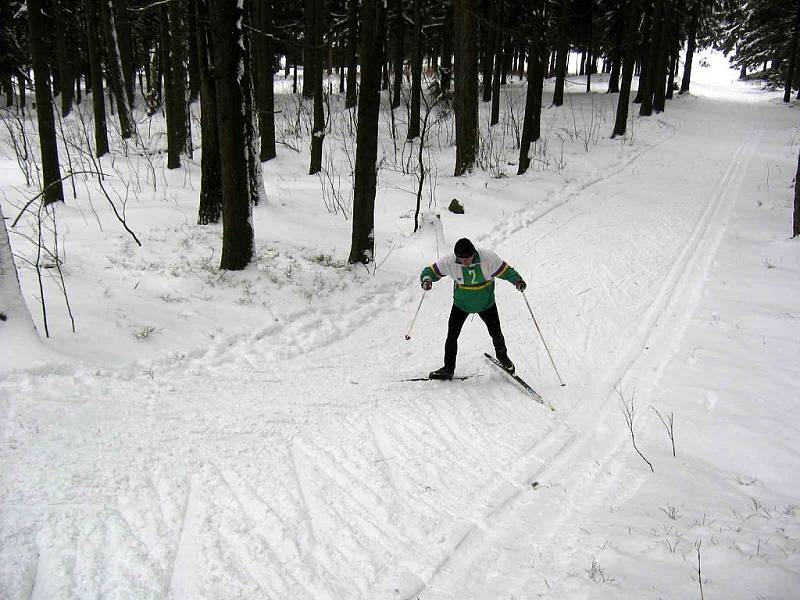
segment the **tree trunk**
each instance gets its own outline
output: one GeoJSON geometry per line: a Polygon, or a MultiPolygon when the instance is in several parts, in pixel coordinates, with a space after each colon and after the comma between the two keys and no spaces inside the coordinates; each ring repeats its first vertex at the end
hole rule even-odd
{"type": "Polygon", "coordinates": [[[53,4],[55,23],[57,48],[59,71],[61,75],[60,82],[61,110],[62,116],[66,116],[70,113],[74,97],[74,68],[73,61],[74,49],[69,47],[67,37],[67,32],[71,30],[73,24],[67,21],[65,12],[62,9],[63,0],[56,0],[53,4]]]}
{"type": "Polygon", "coordinates": [[[798,50],[798,40],[800,37],[800,1],[795,1],[795,15],[792,40],[791,44],[789,48],[788,67],[786,75],[783,102],[788,103],[791,99],[791,91],[796,67],[798,50]]]}
{"type": "Polygon", "coordinates": [[[275,54],[273,40],[272,0],[254,0],[255,27],[258,31],[254,33],[255,47],[255,55],[254,68],[256,87],[256,101],[258,116],[259,131],[261,139],[260,159],[263,163],[276,157],[275,127],[274,112],[274,72],[275,54]]]}
{"type": "Polygon", "coordinates": [[[517,175],[524,174],[530,166],[529,152],[531,143],[539,139],[543,82],[544,60],[545,23],[544,12],[544,0],[531,0],[531,13],[532,25],[531,36],[528,42],[528,57],[527,86],[525,112],[520,148],[520,155],[517,175]]]}
{"type": "Polygon", "coordinates": [[[569,0],[561,0],[561,13],[558,22],[558,26],[557,45],[556,50],[557,54],[555,67],[556,73],[556,77],[555,88],[553,98],[553,106],[559,106],[563,105],[565,83],[569,52],[568,28],[569,14],[569,0]]]}
{"type": "Polygon", "coordinates": [[[376,190],[376,171],[377,149],[380,102],[380,82],[383,59],[383,37],[378,27],[383,9],[383,0],[362,0],[362,23],[360,39],[361,73],[361,88],[358,101],[358,124],[356,146],[356,159],[354,175],[354,190],[352,236],[349,262],[366,264],[374,261],[374,209],[376,190]]]}
{"type": "Polygon", "coordinates": [[[390,29],[390,41],[392,56],[392,65],[393,77],[391,107],[393,110],[399,108],[402,100],[402,84],[404,64],[404,40],[405,32],[404,27],[403,4],[403,0],[391,0],[391,14],[389,15],[390,29]]]}
{"type": "Polygon", "coordinates": [[[477,0],[454,0],[455,78],[455,93],[454,104],[456,139],[456,158],[454,174],[459,176],[471,171],[475,163],[479,141],[478,118],[478,63],[477,58],[478,34],[477,21],[478,11],[477,0]]]}
{"type": "Polygon", "coordinates": [[[168,4],[169,39],[169,59],[167,65],[167,72],[166,100],[165,104],[166,114],[168,154],[167,168],[172,169],[181,167],[181,156],[187,152],[186,76],[184,64],[182,32],[183,26],[182,3],[174,0],[168,4]]]}
{"type": "Polygon", "coordinates": [[[322,67],[324,48],[322,43],[323,31],[323,0],[310,0],[313,7],[312,13],[314,17],[311,30],[313,54],[312,59],[306,59],[306,65],[311,64],[314,78],[312,87],[313,95],[313,119],[311,149],[311,157],[309,174],[315,174],[321,171],[323,143],[325,135],[325,120],[323,102],[323,71],[322,67]]]}
{"type": "Polygon", "coordinates": [[[452,76],[452,59],[453,37],[453,9],[452,0],[444,0],[443,5],[444,14],[440,76],[440,92],[446,93],[450,91],[452,76]]]}
{"type": "Polygon", "coordinates": [[[194,1],[181,0],[184,2],[184,11],[187,17],[188,31],[188,68],[189,90],[189,105],[197,99],[200,92],[200,75],[199,58],[200,54],[197,45],[198,41],[196,9],[194,1]]]}
{"type": "Polygon", "coordinates": [[[213,25],[214,54],[217,94],[217,108],[223,207],[223,241],[220,269],[243,270],[252,260],[254,248],[254,233],[252,228],[250,195],[248,179],[247,149],[242,142],[246,137],[245,110],[245,99],[240,76],[244,71],[245,62],[242,25],[244,16],[243,9],[229,0],[211,0],[211,21],[213,25]]]}
{"type": "Polygon", "coordinates": [[[123,66],[121,60],[116,28],[113,0],[100,0],[106,45],[107,67],[110,86],[116,102],[122,138],[128,139],[133,136],[134,126],[128,96],[125,87],[125,80],[123,66]]]}
{"type": "Polygon", "coordinates": [[[482,101],[487,102],[491,101],[492,85],[492,80],[495,50],[496,29],[494,15],[494,5],[492,0],[485,0],[483,4],[483,10],[484,24],[480,29],[480,35],[482,42],[482,60],[481,64],[482,72],[482,101]]]}
{"type": "Polygon", "coordinates": [[[666,90],[673,32],[673,0],[663,0],[664,7],[663,20],[659,42],[659,49],[654,82],[654,87],[653,110],[657,113],[662,113],[665,109],[666,90]]]}
{"type": "Polygon", "coordinates": [[[201,141],[202,145],[201,162],[201,182],[198,218],[198,224],[218,223],[221,215],[222,207],[222,186],[219,147],[216,77],[213,67],[213,45],[210,38],[208,6],[206,0],[197,0],[194,7],[196,27],[198,58],[197,62],[200,80],[201,126],[201,141]]]}
{"type": "MultiPolygon", "coordinates": [[[[492,93],[491,106],[490,125],[496,125],[499,121],[499,109],[500,91],[502,75],[503,53],[503,45],[504,41],[498,33],[494,46],[496,52],[494,62],[494,69],[492,83],[492,93]]],[[[502,10],[502,3],[498,3],[498,10],[502,10]]],[[[501,21],[498,18],[498,25],[501,21]]]]}
{"type": "Polygon", "coordinates": [[[97,0],[83,0],[86,22],[88,53],[92,84],[92,101],[94,121],[95,155],[100,157],[108,153],[109,149],[107,134],[105,104],[102,73],[102,67],[99,52],[97,45],[99,38],[97,4],[97,0]]]}
{"type": "Polygon", "coordinates": [[[607,93],[616,93],[620,92],[619,83],[620,74],[624,51],[625,30],[624,26],[625,20],[624,7],[624,3],[621,3],[615,12],[614,21],[614,44],[611,59],[611,69],[607,93]]]}
{"type": "Polygon", "coordinates": [[[410,140],[420,136],[420,101],[422,82],[422,68],[423,64],[422,45],[421,0],[414,0],[414,28],[413,33],[412,66],[412,81],[409,122],[407,137],[410,140]]]}
{"type": "Polygon", "coordinates": [[[639,114],[642,116],[648,116],[652,115],[653,109],[653,100],[655,91],[656,83],[661,74],[659,70],[659,56],[661,49],[661,42],[663,27],[663,16],[664,0],[655,0],[655,4],[652,22],[646,73],[643,86],[640,82],[642,90],[642,99],[639,114]]]}
{"type": "Polygon", "coordinates": [[[128,0],[114,0],[115,12],[115,21],[121,65],[122,65],[124,88],[127,95],[129,106],[134,107],[135,71],[135,67],[132,49],[130,13],[128,9],[128,0]]]}
{"type": "Polygon", "coordinates": [[[682,94],[688,92],[690,87],[691,76],[693,57],[696,47],[696,37],[701,0],[693,0],[690,24],[687,36],[687,47],[683,75],[679,93],[682,94]]]}
{"type": "MultiPolygon", "coordinates": [[[[317,62],[317,52],[315,44],[315,39],[316,11],[318,7],[318,0],[305,0],[304,5],[304,13],[305,25],[303,47],[303,82],[302,95],[306,98],[311,98],[314,96],[315,84],[317,77],[315,70],[317,62]]],[[[358,0],[352,0],[354,3],[358,0]]]]}
{"type": "Polygon", "coordinates": [[[61,179],[54,117],[51,99],[52,95],[47,60],[47,45],[48,41],[41,0],[28,0],[27,6],[29,30],[29,43],[35,82],[35,93],[38,122],[38,133],[41,151],[43,196],[45,204],[64,200],[61,179]]]}
{"type": "Polygon", "coordinates": [[[357,104],[358,93],[357,90],[357,76],[358,54],[357,49],[359,36],[358,35],[358,0],[349,0],[348,4],[349,16],[348,42],[349,54],[349,62],[347,74],[347,84],[345,106],[347,108],[354,108],[357,104]]]}
{"type": "Polygon", "coordinates": [[[638,66],[637,73],[639,77],[637,92],[635,97],[632,103],[639,104],[642,102],[648,78],[648,71],[650,66],[648,62],[649,52],[650,47],[649,43],[653,29],[652,1],[646,0],[641,6],[643,13],[642,29],[639,37],[638,54],[638,66]]]}
{"type": "Polygon", "coordinates": [[[793,219],[793,238],[799,236],[800,236],[800,152],[798,155],[798,163],[795,177],[794,196],[793,219]]]}
{"type": "Polygon", "coordinates": [[[630,93],[638,46],[637,42],[639,30],[639,0],[629,0],[627,26],[627,32],[624,47],[624,56],[622,76],[622,83],[619,95],[614,129],[611,135],[612,139],[618,135],[624,135],[626,130],[630,97],[630,93]]]}
{"type": "Polygon", "coordinates": [[[251,0],[245,0],[243,4],[244,10],[244,21],[242,26],[246,29],[243,38],[244,48],[241,84],[244,102],[245,122],[245,137],[244,141],[247,152],[247,160],[248,188],[251,205],[259,205],[264,198],[264,190],[261,164],[259,157],[257,126],[257,113],[253,69],[253,62],[252,35],[253,29],[251,0]]]}

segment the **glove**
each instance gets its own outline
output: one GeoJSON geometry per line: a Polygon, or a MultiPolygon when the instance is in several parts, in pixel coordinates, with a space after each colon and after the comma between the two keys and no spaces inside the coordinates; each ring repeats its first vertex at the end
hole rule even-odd
{"type": "Polygon", "coordinates": [[[427,278],[422,280],[421,285],[422,289],[426,291],[431,290],[432,286],[432,280],[427,278]]]}
{"type": "Polygon", "coordinates": [[[515,286],[518,291],[523,292],[524,292],[527,286],[527,285],[524,280],[520,279],[516,281],[515,282],[515,286]]]}

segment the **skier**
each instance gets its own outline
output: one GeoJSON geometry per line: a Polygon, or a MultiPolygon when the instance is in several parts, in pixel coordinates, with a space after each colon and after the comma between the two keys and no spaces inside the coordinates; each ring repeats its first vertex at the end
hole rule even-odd
{"type": "Polygon", "coordinates": [[[444,366],[430,373],[430,379],[452,379],[455,368],[457,352],[457,341],[464,323],[470,313],[477,313],[485,323],[493,342],[496,357],[503,367],[511,373],[515,370],[513,362],[509,359],[495,301],[494,288],[494,278],[499,277],[513,283],[519,292],[526,290],[526,284],[521,276],[495,253],[486,249],[476,249],[469,239],[463,237],[455,244],[454,253],[446,256],[431,265],[424,268],[420,276],[422,288],[426,291],[432,289],[432,284],[447,275],[454,279],[454,299],[448,323],[448,331],[445,346],[444,366]]]}

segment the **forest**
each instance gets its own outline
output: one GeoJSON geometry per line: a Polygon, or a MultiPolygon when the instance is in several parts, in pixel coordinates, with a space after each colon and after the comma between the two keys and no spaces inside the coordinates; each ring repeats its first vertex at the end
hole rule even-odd
{"type": "Polygon", "coordinates": [[[791,0],[750,0],[740,3],[723,0],[559,0],[502,1],[476,0],[307,1],[295,4],[245,0],[241,6],[226,1],[38,0],[25,3],[15,0],[3,4],[0,34],[0,76],[6,107],[2,119],[29,187],[40,190],[25,208],[65,200],[65,187],[75,189],[74,177],[95,180],[93,188],[114,205],[103,185],[103,167],[99,159],[112,151],[143,155],[156,185],[152,156],[166,153],[166,169],[177,169],[199,149],[203,176],[198,197],[197,224],[223,222],[222,270],[245,269],[253,257],[251,207],[266,200],[260,165],[279,154],[310,146],[309,175],[323,174],[322,193],[339,205],[343,193],[352,197],[352,237],[348,262],[365,264],[374,260],[373,219],[376,185],[381,98],[389,102],[389,131],[395,147],[417,140],[406,161],[418,183],[416,220],[430,168],[425,153],[432,132],[448,120],[454,133],[455,176],[493,166],[478,124],[479,103],[491,105],[490,127],[499,122],[501,98],[509,76],[528,80],[523,106],[512,116],[519,175],[531,165],[531,146],[541,139],[542,81],[554,79],[553,106],[561,106],[572,54],[590,93],[594,74],[607,74],[607,93],[617,94],[614,125],[597,135],[625,136],[630,107],[644,117],[665,111],[672,96],[690,91],[692,58],[697,49],[712,47],[727,52],[743,78],[757,78],[783,89],[786,103],[800,80],[797,64],[800,6],[791,0]],[[341,114],[333,100],[343,98],[348,136],[354,139],[346,168],[332,168],[325,141],[341,114]],[[276,75],[291,84],[291,96],[275,101],[276,75]],[[163,113],[167,131],[152,135],[151,117],[163,113]],[[36,134],[26,126],[25,114],[36,110],[36,134]],[[64,121],[77,106],[80,125],[64,121]],[[631,83],[635,75],[640,82],[631,99],[631,83]]]}

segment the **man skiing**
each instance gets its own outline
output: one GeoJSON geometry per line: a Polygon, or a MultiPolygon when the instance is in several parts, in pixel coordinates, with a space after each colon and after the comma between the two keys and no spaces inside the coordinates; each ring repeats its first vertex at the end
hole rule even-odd
{"type": "Polygon", "coordinates": [[[430,373],[430,379],[452,379],[456,362],[458,337],[469,314],[477,313],[485,323],[493,342],[497,359],[509,373],[514,373],[515,368],[508,356],[495,301],[494,286],[494,279],[498,277],[513,283],[520,292],[525,290],[526,284],[521,276],[495,253],[486,249],[476,249],[469,239],[463,237],[455,244],[454,253],[446,256],[424,268],[420,276],[422,288],[426,291],[432,289],[432,284],[447,275],[454,279],[454,299],[448,323],[448,330],[445,348],[444,366],[430,373]]]}

